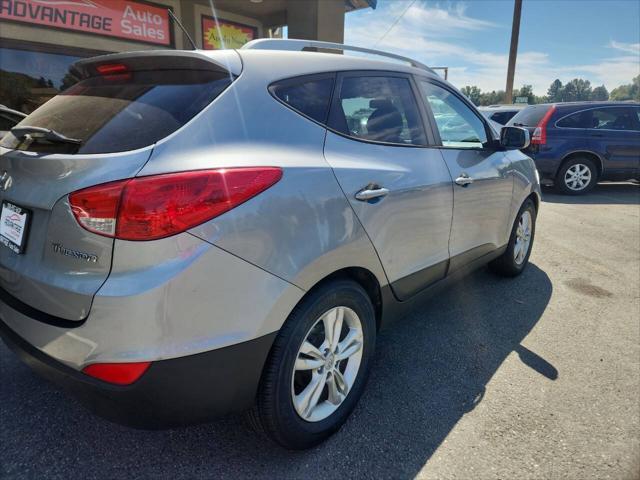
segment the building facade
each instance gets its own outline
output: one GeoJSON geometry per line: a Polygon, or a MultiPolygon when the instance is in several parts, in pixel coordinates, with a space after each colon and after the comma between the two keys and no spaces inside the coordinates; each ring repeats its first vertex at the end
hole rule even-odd
{"type": "Polygon", "coordinates": [[[169,9],[175,15],[199,49],[239,48],[250,40],[278,35],[282,27],[287,26],[289,38],[300,38],[342,42],[344,34],[344,16],[346,12],[363,8],[375,8],[376,0],[93,0],[0,0],[0,104],[28,113],[44,102],[70,85],[74,81],[68,74],[69,65],[81,58],[116,52],[151,49],[192,49],[191,43],[170,14],[169,9]]]}

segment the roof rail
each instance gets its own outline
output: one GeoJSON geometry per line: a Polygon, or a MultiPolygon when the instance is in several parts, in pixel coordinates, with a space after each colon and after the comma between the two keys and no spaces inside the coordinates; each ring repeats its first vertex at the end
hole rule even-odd
{"type": "Polygon", "coordinates": [[[259,49],[272,50],[295,51],[303,51],[310,48],[316,48],[332,50],[353,51],[386,57],[405,62],[416,68],[422,69],[430,72],[435,73],[430,67],[410,58],[378,50],[371,49],[329,42],[312,40],[290,39],[258,39],[248,42],[240,48],[244,49],[259,49]]]}

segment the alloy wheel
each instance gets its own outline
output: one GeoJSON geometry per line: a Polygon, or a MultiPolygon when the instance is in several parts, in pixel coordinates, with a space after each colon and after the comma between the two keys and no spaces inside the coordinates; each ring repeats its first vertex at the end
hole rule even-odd
{"type": "Polygon", "coordinates": [[[357,378],[361,363],[363,350],[363,331],[360,319],[352,309],[344,306],[337,306],[324,313],[314,324],[308,332],[298,351],[292,375],[291,386],[291,394],[294,407],[300,418],[310,422],[317,422],[325,419],[337,410],[347,397],[357,378]]]}
{"type": "Polygon", "coordinates": [[[565,186],[574,191],[580,191],[588,187],[592,179],[592,173],[588,166],[578,163],[569,167],[566,171],[564,177],[565,186]]]}
{"type": "Polygon", "coordinates": [[[516,231],[516,237],[514,251],[514,259],[517,264],[521,265],[526,257],[530,247],[531,237],[532,219],[531,214],[527,209],[521,213],[516,231]]]}

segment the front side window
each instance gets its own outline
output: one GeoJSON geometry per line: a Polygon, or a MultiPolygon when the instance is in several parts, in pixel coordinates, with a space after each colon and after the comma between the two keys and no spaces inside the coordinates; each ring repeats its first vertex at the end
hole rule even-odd
{"type": "Polygon", "coordinates": [[[595,109],[592,111],[593,119],[593,128],[597,129],[616,130],[640,130],[637,114],[635,113],[633,108],[618,107],[614,108],[607,108],[595,109]]]}
{"type": "Polygon", "coordinates": [[[426,141],[417,104],[409,80],[401,77],[367,76],[348,76],[343,79],[338,98],[331,115],[331,127],[347,135],[364,140],[405,145],[424,145],[426,141]]]}
{"type": "Polygon", "coordinates": [[[420,80],[420,84],[425,100],[431,107],[443,146],[455,148],[482,148],[487,141],[487,136],[484,124],[476,114],[459,98],[454,94],[443,88],[429,82],[420,80]]]}
{"type": "Polygon", "coordinates": [[[333,87],[333,77],[327,77],[325,78],[288,80],[274,85],[271,88],[272,93],[283,102],[295,110],[320,123],[326,123],[330,100],[333,87]]]}

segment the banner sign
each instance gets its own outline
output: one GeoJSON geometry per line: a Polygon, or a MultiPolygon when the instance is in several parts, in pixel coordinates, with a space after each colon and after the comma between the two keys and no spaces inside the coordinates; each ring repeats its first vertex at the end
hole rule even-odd
{"type": "Polygon", "coordinates": [[[242,47],[246,43],[257,37],[257,28],[252,26],[237,23],[219,19],[216,21],[213,17],[202,15],[202,41],[203,49],[234,49],[242,47]]]}
{"type": "Polygon", "coordinates": [[[137,41],[168,46],[172,44],[169,16],[166,8],[153,4],[131,0],[0,0],[0,19],[8,20],[91,33],[137,41]]]}

